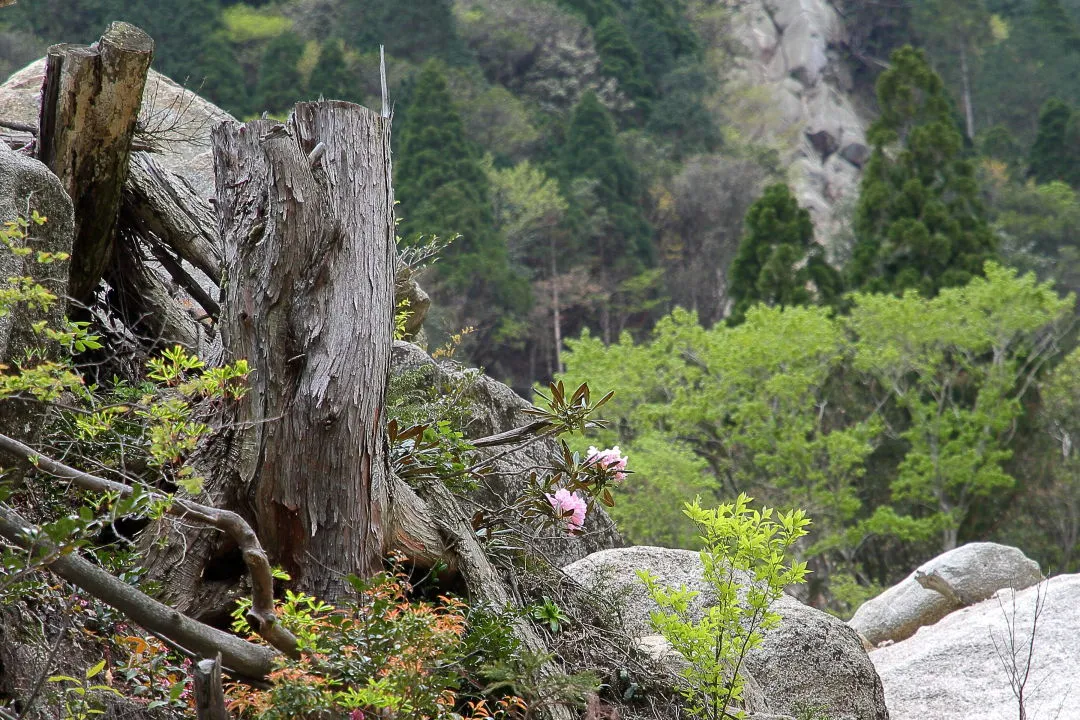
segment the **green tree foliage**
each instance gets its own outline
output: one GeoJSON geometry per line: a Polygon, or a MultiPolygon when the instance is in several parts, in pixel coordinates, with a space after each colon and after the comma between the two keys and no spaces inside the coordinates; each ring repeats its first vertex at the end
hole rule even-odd
{"type": "MultiPolygon", "coordinates": [[[[750,309],[745,324],[732,328],[720,323],[709,330],[702,328],[694,314],[678,309],[658,323],[649,343],[637,344],[626,333],[611,347],[588,334],[567,343],[565,378],[571,382],[586,373],[620,389],[602,413],[618,429],[599,434],[600,442],[625,446],[637,469],[662,465],[691,468],[702,462],[709,470],[713,498],[728,496],[749,491],[775,505],[804,507],[819,519],[819,540],[835,539],[833,546],[841,546],[840,533],[857,518],[861,505],[855,485],[879,429],[874,423],[854,422],[840,427],[826,411],[830,379],[840,371],[848,346],[842,329],[823,308],[771,308],[759,306],[750,309]],[[662,448],[661,461],[646,457],[662,448]]],[[[654,542],[688,535],[690,529],[670,521],[682,503],[652,509],[653,524],[639,517],[636,542],[654,542]]],[[[658,502],[674,495],[667,473],[654,477],[636,473],[633,492],[658,502]]]]}
{"type": "Polygon", "coordinates": [[[1038,530],[1032,540],[1039,543],[1040,538],[1047,547],[1048,565],[1058,572],[1073,572],[1080,561],[1080,392],[1080,348],[1069,353],[1042,385],[1041,429],[1045,431],[1053,442],[1051,481],[1026,498],[1024,510],[1038,530]]]}
{"type": "Polygon", "coordinates": [[[1080,113],[1076,113],[1067,104],[1056,98],[1051,98],[1042,107],[1039,114],[1038,131],[1028,157],[1028,174],[1039,183],[1061,181],[1080,187],[1080,113]]]}
{"type": "Polygon", "coordinates": [[[1066,292],[1080,292],[1080,250],[1076,244],[1076,228],[1080,226],[1080,195],[1072,188],[1061,181],[1038,186],[1031,182],[1021,184],[997,178],[986,183],[993,230],[1000,238],[1003,259],[1012,266],[1024,271],[1034,271],[1041,280],[1053,280],[1059,289],[1066,292]]]}
{"type": "Polygon", "coordinates": [[[960,528],[975,505],[1010,490],[1016,481],[1002,467],[1012,453],[1006,444],[1024,410],[1020,400],[1037,367],[1045,360],[1045,340],[1061,334],[1046,330],[1064,323],[1074,303],[1074,297],[1059,298],[1049,284],[1039,284],[1033,273],[1019,277],[1016,271],[991,264],[986,267],[986,278],[975,278],[965,287],[943,289],[935,299],[925,299],[911,292],[900,299],[884,295],[858,295],[848,323],[857,337],[855,368],[890,390],[897,407],[908,415],[908,427],[900,434],[908,447],[891,487],[893,503],[919,524],[909,524],[904,532],[939,533],[942,551],[957,547],[960,528]]]}
{"type": "Polygon", "coordinates": [[[274,113],[284,113],[291,109],[294,104],[303,97],[303,81],[299,68],[304,49],[303,41],[294,33],[286,31],[269,41],[262,57],[256,91],[257,103],[261,109],[274,113]]]}
{"type": "Polygon", "coordinates": [[[243,72],[235,53],[224,32],[216,32],[206,39],[202,57],[205,72],[196,91],[227,111],[241,116],[249,112],[250,99],[243,72]]]}
{"type": "Polygon", "coordinates": [[[840,275],[828,263],[822,246],[815,242],[813,226],[808,211],[800,207],[786,183],[767,187],[763,196],[750,207],[744,223],[744,235],[731,269],[730,294],[736,303],[730,320],[735,324],[741,323],[752,305],[760,303],[779,307],[810,304],[815,301],[828,303],[837,298],[841,290],[840,275]]]}
{"type": "MultiPolygon", "coordinates": [[[[565,379],[572,383],[585,375],[621,390],[602,410],[611,427],[599,432],[597,442],[623,446],[637,467],[705,468],[710,492],[692,491],[714,499],[748,491],[773,506],[806,508],[818,520],[815,543],[805,551],[814,569],[815,597],[838,574],[851,572],[867,581],[868,571],[882,582],[894,581],[896,566],[906,567],[908,550],[888,549],[891,539],[928,556],[967,538],[973,512],[1003,512],[1015,483],[1004,467],[1035,375],[1053,354],[1071,313],[1073,296],[1061,298],[1034,277],[989,264],[985,274],[963,287],[944,289],[935,297],[857,294],[850,318],[836,318],[826,308],[754,306],[743,325],[701,328],[694,315],[678,309],[660,321],[648,342],[636,343],[626,334],[609,347],[588,334],[567,342],[565,379]],[[872,553],[865,540],[877,536],[872,553]]],[[[658,472],[635,474],[629,507],[654,502],[652,513],[631,520],[635,542],[675,542],[689,530],[671,521],[675,507],[660,505],[686,488],[687,480],[658,472]]]]}
{"type": "Polygon", "coordinates": [[[402,230],[406,239],[421,234],[433,234],[446,238],[461,236],[444,253],[436,267],[447,290],[466,295],[471,308],[465,319],[487,333],[504,327],[529,306],[528,284],[510,269],[505,239],[495,229],[489,181],[481,162],[467,140],[461,118],[452,100],[441,63],[433,60],[425,64],[417,77],[399,136],[398,162],[396,166],[397,194],[401,202],[402,230]]]}
{"type": "Polygon", "coordinates": [[[923,52],[907,46],[893,53],[890,69],[881,74],[876,87],[882,114],[867,133],[874,150],[864,172],[854,224],[856,243],[848,272],[851,286],[873,291],[901,292],[913,288],[930,297],[941,288],[960,285],[981,272],[984,262],[995,255],[995,240],[984,219],[972,166],[964,156],[962,135],[955,125],[940,78],[930,67],[923,52]]]}
{"type": "Polygon", "coordinates": [[[406,3],[399,0],[342,0],[342,25],[334,34],[343,38],[348,46],[363,51],[376,50],[381,43],[391,55],[420,63],[430,58],[438,58],[450,64],[464,63],[468,58],[468,53],[458,34],[451,0],[410,0],[406,3]]]}
{"type": "Polygon", "coordinates": [[[632,42],[623,25],[615,16],[603,18],[596,27],[594,34],[597,53],[600,57],[602,73],[617,80],[621,89],[633,100],[644,115],[648,115],[653,89],[645,73],[644,65],[640,54],[632,42]]]}
{"type": "Polygon", "coordinates": [[[321,96],[327,99],[351,100],[356,96],[355,82],[350,76],[347,68],[343,49],[340,41],[330,40],[321,46],[318,60],[311,74],[308,84],[308,94],[313,97],[321,96]]]}
{"type": "Polygon", "coordinates": [[[802,511],[777,512],[767,507],[753,511],[749,506],[751,498],[741,493],[736,501],[711,509],[702,508],[697,501],[687,504],[685,513],[700,526],[705,545],[700,555],[704,570],[704,579],[713,588],[715,600],[698,619],[690,607],[698,592],[685,588],[663,588],[659,579],[642,570],[638,574],[659,609],[651,613],[650,622],[688,662],[688,667],[680,673],[684,684],[680,689],[693,716],[710,720],[745,717],[745,713],[732,709],[742,703],[745,680],[740,671],[748,654],[762,643],[763,634],[778,627],[782,617],[771,608],[788,586],[805,582],[807,564],[788,557],[811,523],[802,511]]]}
{"type": "Polygon", "coordinates": [[[580,14],[591,26],[596,27],[606,18],[613,17],[618,14],[618,8],[614,0],[558,0],[560,4],[580,14]]]}
{"type": "Polygon", "coordinates": [[[606,266],[651,264],[654,256],[650,227],[640,208],[642,190],[639,177],[619,144],[614,121],[593,91],[584,94],[572,114],[562,155],[563,172],[568,180],[586,178],[595,181],[595,194],[600,207],[605,211],[610,230],[608,242],[600,249],[598,260],[606,266]]]}
{"type": "Polygon", "coordinates": [[[682,58],[695,55],[699,50],[697,37],[685,17],[683,3],[679,0],[635,0],[628,12],[629,33],[643,58],[647,75],[656,84],[675,67],[682,58]]]}

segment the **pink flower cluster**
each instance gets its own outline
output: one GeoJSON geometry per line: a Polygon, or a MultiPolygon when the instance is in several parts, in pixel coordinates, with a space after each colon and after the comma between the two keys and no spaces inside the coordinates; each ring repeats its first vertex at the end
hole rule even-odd
{"type": "Polygon", "coordinates": [[[589,446],[587,463],[595,463],[606,469],[613,472],[613,478],[616,482],[624,480],[626,476],[625,470],[627,465],[627,458],[621,455],[620,447],[616,446],[608,449],[600,450],[593,446],[589,446]]]}
{"type": "Polygon", "coordinates": [[[568,525],[568,532],[572,533],[581,529],[584,523],[587,506],[586,500],[576,493],[572,493],[565,489],[558,489],[554,495],[544,494],[552,506],[557,517],[562,518],[569,512],[573,514],[566,518],[568,525]]]}

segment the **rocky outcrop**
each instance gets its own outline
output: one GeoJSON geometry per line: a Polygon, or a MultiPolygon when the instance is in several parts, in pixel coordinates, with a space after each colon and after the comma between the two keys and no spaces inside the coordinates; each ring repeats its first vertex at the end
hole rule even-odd
{"type": "MultiPolygon", "coordinates": [[[[210,146],[210,131],[224,120],[236,120],[227,112],[154,70],[150,70],[146,83],[133,148],[139,151],[132,156],[138,158],[141,152],[148,152],[159,165],[182,180],[207,209],[215,193],[214,167],[210,146]]],[[[45,60],[40,59],[12,75],[0,87],[0,144],[23,145],[33,141],[32,133],[4,128],[4,124],[17,127],[37,128],[45,60]]],[[[431,300],[416,281],[410,269],[398,262],[395,286],[395,303],[407,301],[410,312],[406,325],[406,334],[411,337],[419,333],[431,300]]],[[[212,285],[214,272],[205,276],[204,289],[216,296],[217,288],[212,285]]],[[[131,185],[141,175],[136,172],[130,175],[125,197],[134,194],[131,185]]]]}
{"type": "MultiPolygon", "coordinates": [[[[136,135],[135,149],[151,150],[161,165],[187,180],[204,199],[214,194],[213,167],[209,139],[211,129],[223,120],[235,120],[230,114],[152,69],[147,77],[136,135]]],[[[15,73],[0,86],[0,121],[37,128],[41,91],[45,69],[45,59],[41,58],[15,73]]]]}
{"type": "Polygon", "coordinates": [[[1027,717],[1064,718],[1078,717],[1076,709],[1080,660],[1076,638],[1080,637],[1080,575],[1062,575],[1021,591],[1001,590],[995,597],[952,613],[934,625],[923,627],[904,641],[873,651],[870,656],[884,684],[886,700],[893,720],[1013,720],[1021,715],[1006,668],[1017,667],[1022,674],[1031,660],[1025,691],[1027,717]],[[1035,625],[1036,607],[1040,599],[1044,604],[1035,625]]]}
{"type": "Polygon", "coordinates": [[[778,150],[781,166],[788,168],[788,179],[801,204],[809,210],[822,243],[843,230],[847,208],[857,195],[862,166],[868,158],[865,136],[866,123],[856,109],[851,69],[842,58],[847,41],[847,28],[829,0],[728,0],[732,15],[729,31],[743,51],[736,58],[738,67],[728,78],[731,94],[730,119],[743,135],[778,150]]]}
{"type": "Polygon", "coordinates": [[[1002,588],[1025,589],[1044,579],[1037,563],[1027,557],[1018,549],[993,543],[971,543],[943,554],[922,565],[904,580],[860,606],[848,624],[875,646],[886,641],[900,641],[911,636],[921,627],[932,624],[959,608],[985,600],[1002,588]]]}
{"type": "MultiPolygon", "coordinates": [[[[885,705],[882,685],[856,633],[839,620],[784,595],[775,607],[783,619],[780,627],[766,635],[763,644],[747,658],[750,710],[794,715],[816,706],[828,718],[856,720],[886,720],[890,717],[885,705]]],[[[715,601],[713,591],[703,578],[703,566],[697,552],[650,547],[633,547],[597,552],[564,568],[568,575],[582,585],[609,594],[619,606],[622,626],[628,634],[638,637],[638,647],[655,657],[671,659],[676,673],[680,658],[673,656],[649,624],[649,614],[655,607],[636,573],[640,568],[648,571],[670,586],[685,586],[700,593],[692,605],[692,612],[699,613],[715,601]]]]}
{"type": "MultiPolygon", "coordinates": [[[[469,420],[464,430],[466,437],[472,439],[490,436],[530,424],[536,419],[523,412],[532,405],[516,394],[512,389],[477,370],[465,368],[453,362],[438,362],[413,343],[398,341],[394,343],[391,359],[391,373],[398,378],[410,373],[421,388],[437,388],[442,392],[460,393],[456,400],[468,409],[469,420]]],[[[491,507],[504,507],[518,498],[525,489],[528,475],[537,468],[548,466],[559,447],[552,438],[542,438],[507,454],[502,454],[511,446],[490,448],[482,452],[487,455],[499,455],[487,486],[476,490],[473,497],[478,503],[491,507]]],[[[573,537],[562,535],[554,536],[549,531],[526,539],[534,549],[557,568],[602,549],[616,547],[624,544],[613,521],[598,504],[588,514],[582,535],[573,537]]]]}
{"type": "MultiPolygon", "coordinates": [[[[29,224],[26,237],[17,244],[45,253],[71,253],[74,233],[73,206],[59,179],[41,163],[10,149],[0,141],[0,229],[5,223],[29,219],[35,212],[48,219],[44,225],[29,224]]],[[[42,339],[34,324],[43,321],[56,330],[62,327],[66,308],[62,300],[47,308],[34,305],[18,304],[0,313],[0,367],[13,367],[26,361],[28,350],[41,347],[42,339]]],[[[32,256],[17,256],[5,247],[0,247],[0,281],[6,288],[14,285],[8,278],[29,277],[60,299],[67,295],[69,262],[56,260],[47,264],[36,262],[32,256]]],[[[0,426],[17,439],[31,443],[36,442],[45,420],[40,404],[8,398],[0,407],[0,426]]],[[[0,464],[9,466],[9,482],[22,473],[7,454],[0,454],[0,464]]]]}

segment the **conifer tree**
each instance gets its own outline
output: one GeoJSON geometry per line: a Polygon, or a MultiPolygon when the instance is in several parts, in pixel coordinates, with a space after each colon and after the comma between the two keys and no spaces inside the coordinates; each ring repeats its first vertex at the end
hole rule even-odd
{"type": "Polygon", "coordinates": [[[366,52],[377,49],[380,44],[385,45],[387,53],[419,63],[433,56],[451,64],[461,64],[469,59],[467,48],[458,34],[452,0],[345,0],[342,4],[342,27],[339,33],[348,46],[366,52]]]}
{"type": "Polygon", "coordinates": [[[854,225],[856,244],[848,270],[850,287],[871,291],[899,293],[911,287],[930,297],[941,288],[965,284],[972,276],[981,275],[985,262],[995,256],[995,240],[985,220],[972,167],[963,154],[963,136],[955,124],[940,77],[931,69],[922,51],[906,46],[892,53],[891,66],[878,78],[877,91],[881,115],[867,133],[874,150],[864,172],[854,225]]]}
{"type": "Polygon", "coordinates": [[[346,64],[341,42],[336,40],[331,40],[321,45],[319,57],[309,79],[308,88],[308,95],[314,98],[321,96],[327,99],[351,100],[354,95],[354,85],[350,78],[346,64]]]}
{"type": "Polygon", "coordinates": [[[582,15],[593,28],[597,27],[603,19],[610,17],[617,17],[618,10],[614,0],[559,0],[560,4],[582,15]]]}
{"type": "Polygon", "coordinates": [[[596,181],[596,196],[600,205],[606,212],[616,239],[616,243],[607,243],[601,254],[600,261],[609,265],[629,261],[649,265],[653,259],[651,229],[640,209],[641,189],[638,175],[618,143],[614,120],[593,91],[584,94],[572,114],[563,151],[563,171],[567,181],[579,178],[588,178],[596,181]]]}
{"type": "Polygon", "coordinates": [[[822,246],[815,242],[813,225],[808,211],[800,206],[785,183],[767,187],[764,193],[748,210],[744,224],[744,235],[731,269],[730,296],[736,301],[730,324],[741,324],[749,307],[758,303],[780,307],[833,302],[841,292],[840,274],[828,264],[822,246]]]}
{"type": "Polygon", "coordinates": [[[303,54],[304,47],[300,38],[292,32],[285,32],[270,41],[265,49],[259,71],[256,94],[260,109],[274,113],[286,112],[303,96],[302,79],[298,66],[303,54]]]}
{"type": "Polygon", "coordinates": [[[1049,98],[1040,110],[1037,135],[1028,157],[1029,175],[1039,183],[1048,183],[1056,180],[1076,185],[1080,178],[1080,168],[1076,165],[1080,159],[1080,147],[1076,147],[1077,137],[1075,129],[1079,113],[1075,113],[1067,104],[1056,98],[1049,98]]]}
{"type": "Polygon", "coordinates": [[[249,112],[250,100],[242,69],[224,33],[218,32],[207,38],[201,56],[201,65],[204,69],[204,73],[193,86],[197,92],[234,115],[243,116],[249,112]]]}
{"type": "Polygon", "coordinates": [[[628,22],[631,36],[643,59],[648,77],[656,84],[675,67],[680,59],[693,55],[699,51],[699,43],[696,35],[684,16],[682,4],[679,0],[635,0],[628,14],[628,22]]]}
{"type": "Polygon", "coordinates": [[[647,116],[653,89],[646,76],[641,55],[631,41],[622,23],[616,17],[610,16],[601,20],[596,27],[594,35],[597,52],[601,60],[601,72],[617,80],[621,88],[636,104],[647,116]]]}
{"type": "Polygon", "coordinates": [[[401,129],[398,156],[395,170],[397,197],[401,201],[402,235],[407,238],[421,234],[435,234],[445,238],[461,235],[445,252],[436,267],[441,277],[454,291],[466,293],[477,306],[493,311],[501,308],[513,312],[523,310],[528,303],[528,286],[510,272],[504,239],[495,232],[488,179],[466,137],[464,125],[453,103],[440,62],[431,59],[421,70],[412,89],[410,103],[401,129]]]}

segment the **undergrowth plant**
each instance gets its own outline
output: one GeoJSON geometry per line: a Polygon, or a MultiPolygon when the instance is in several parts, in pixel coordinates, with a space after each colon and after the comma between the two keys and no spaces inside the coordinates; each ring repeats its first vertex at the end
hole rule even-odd
{"type": "Polygon", "coordinates": [[[760,644],[764,633],[778,626],[782,617],[771,608],[788,585],[805,582],[806,563],[787,558],[790,549],[807,531],[810,521],[800,509],[784,513],[763,506],[759,511],[750,507],[751,498],[741,493],[737,500],[712,509],[702,508],[697,500],[686,505],[685,512],[700,528],[704,545],[700,555],[704,568],[704,578],[711,586],[715,597],[697,620],[691,604],[700,593],[683,586],[677,589],[664,587],[658,579],[646,571],[638,572],[657,608],[651,615],[651,623],[689,662],[682,674],[682,693],[693,716],[714,720],[746,717],[737,707],[743,700],[744,679],[740,671],[749,652],[760,644]]]}
{"type": "MultiPolygon", "coordinates": [[[[386,573],[367,580],[348,578],[353,592],[338,608],[303,594],[288,591],[279,611],[281,622],[298,636],[301,654],[298,659],[282,658],[269,678],[271,686],[265,690],[234,683],[227,687],[228,706],[240,719],[301,720],[332,717],[357,718],[399,717],[420,720],[460,720],[519,717],[526,707],[518,696],[484,697],[473,687],[470,700],[461,697],[467,669],[479,654],[468,634],[468,608],[460,601],[442,596],[437,603],[409,601],[410,587],[403,574],[386,573]]],[[[234,613],[233,631],[251,633],[244,615],[250,602],[241,602],[234,613]]],[[[503,654],[513,653],[514,647],[503,649],[503,654]]]]}

